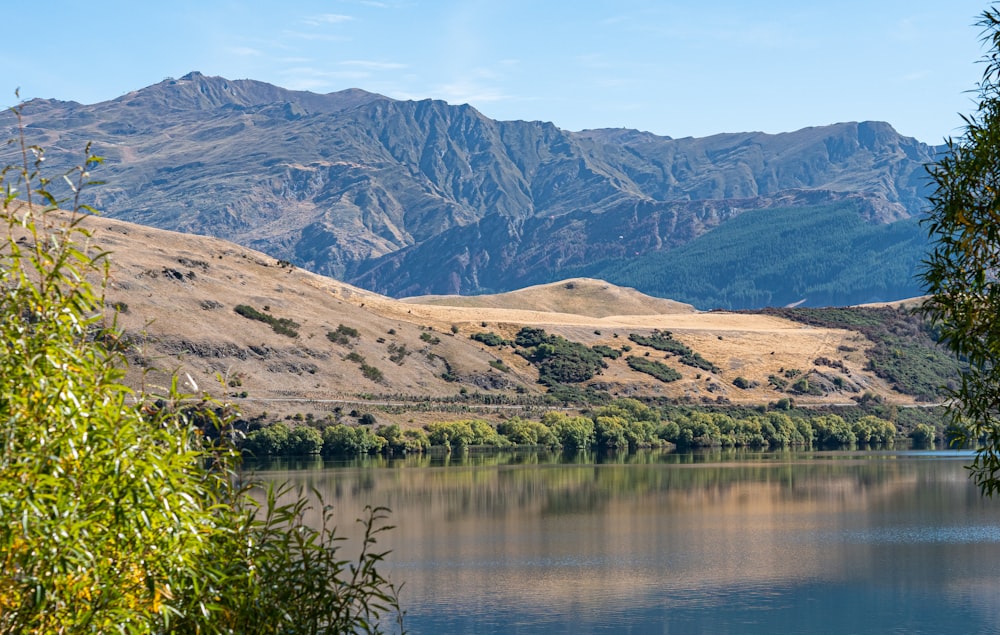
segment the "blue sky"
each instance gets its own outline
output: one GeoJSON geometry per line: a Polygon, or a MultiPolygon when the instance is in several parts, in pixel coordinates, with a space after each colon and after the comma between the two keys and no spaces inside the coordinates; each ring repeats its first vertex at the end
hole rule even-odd
{"type": "Polygon", "coordinates": [[[885,120],[902,133],[933,144],[960,133],[960,113],[971,111],[982,52],[975,20],[987,3],[964,0],[881,0],[829,2],[777,1],[577,1],[513,0],[419,2],[404,0],[215,1],[209,0],[50,2],[14,2],[3,8],[7,26],[0,55],[10,105],[19,86],[22,98],[42,97],[95,103],[195,70],[232,79],[253,78],[289,88],[325,92],[355,87],[401,99],[439,98],[454,104],[468,103],[493,119],[548,120],[565,129],[628,127],[676,137],[756,130],[774,133],[844,121],[885,120]]]}

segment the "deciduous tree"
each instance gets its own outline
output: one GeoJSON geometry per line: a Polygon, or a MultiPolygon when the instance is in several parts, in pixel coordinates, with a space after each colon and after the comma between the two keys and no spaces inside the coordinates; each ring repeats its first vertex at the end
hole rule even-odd
{"type": "Polygon", "coordinates": [[[994,6],[984,11],[978,22],[986,49],[982,78],[978,86],[978,105],[974,113],[964,116],[964,131],[960,138],[947,140],[947,151],[929,170],[935,189],[930,197],[931,209],[925,223],[933,245],[921,275],[929,297],[922,308],[939,330],[942,341],[958,356],[968,362],[958,387],[952,391],[949,409],[954,429],[961,431],[958,441],[981,445],[970,468],[972,477],[986,496],[1000,491],[1000,322],[1000,148],[1000,11],[994,6]]]}

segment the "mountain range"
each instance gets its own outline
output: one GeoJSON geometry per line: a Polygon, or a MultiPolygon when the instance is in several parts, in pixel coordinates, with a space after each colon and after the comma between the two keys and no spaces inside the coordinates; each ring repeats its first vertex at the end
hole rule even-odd
{"type": "MultiPolygon", "coordinates": [[[[943,150],[900,135],[883,122],[841,123],[780,134],[751,132],[678,139],[627,129],[566,131],[543,121],[493,121],[471,107],[433,100],[402,101],[355,89],[320,95],[249,80],[230,80],[194,72],[96,104],[34,99],[22,107],[27,141],[45,148],[46,161],[55,168],[74,166],[87,142],[105,161],[97,176],[108,183],[94,190],[92,203],[110,217],[159,228],[226,239],[315,272],[391,297],[496,293],[572,277],[598,278],[707,309],[790,305],[838,305],[898,299],[920,294],[914,276],[926,247],[925,232],[917,225],[930,188],[924,168],[943,150]]],[[[14,127],[10,112],[0,124],[14,127]]]]}

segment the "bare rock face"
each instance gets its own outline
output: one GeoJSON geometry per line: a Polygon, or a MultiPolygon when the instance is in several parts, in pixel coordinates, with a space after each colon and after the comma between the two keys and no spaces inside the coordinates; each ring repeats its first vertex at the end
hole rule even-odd
{"type": "MultiPolygon", "coordinates": [[[[845,123],[773,135],[750,132],[678,140],[633,130],[564,131],[546,122],[492,121],[467,105],[452,106],[440,101],[398,101],[356,89],[322,95],[285,89],[252,80],[230,80],[192,72],[96,105],[35,99],[24,108],[29,141],[49,148],[47,158],[54,166],[71,166],[88,140],[107,159],[100,176],[109,184],[94,191],[94,204],[112,217],[162,228],[219,237],[261,250],[279,259],[389,295],[502,291],[576,275],[606,275],[624,263],[686,246],[749,210],[794,208],[811,215],[824,206],[849,202],[862,222],[876,225],[902,222],[922,212],[927,194],[924,167],[940,150],[900,135],[884,122],[845,123]]],[[[617,281],[651,292],[658,286],[624,279],[617,281]]]]}

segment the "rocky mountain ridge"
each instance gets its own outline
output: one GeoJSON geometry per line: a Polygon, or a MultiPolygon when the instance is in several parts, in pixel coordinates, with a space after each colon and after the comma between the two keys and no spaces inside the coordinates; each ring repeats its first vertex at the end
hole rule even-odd
{"type": "MultiPolygon", "coordinates": [[[[436,100],[400,101],[355,89],[322,95],[288,90],[253,80],[231,80],[191,73],[94,105],[36,99],[23,107],[29,142],[45,147],[52,165],[71,166],[87,141],[107,160],[99,175],[109,184],[96,190],[95,205],[112,217],[166,229],[219,237],[266,252],[272,256],[389,296],[499,292],[576,275],[603,277],[604,268],[663,254],[692,243],[750,209],[803,209],[849,201],[865,224],[874,225],[905,221],[920,213],[928,190],[923,168],[940,150],[897,134],[886,122],[844,123],[780,134],[736,133],[678,140],[627,129],[564,131],[547,122],[492,121],[468,105],[453,106],[436,100]]],[[[912,296],[912,285],[894,292],[912,296]]]]}

